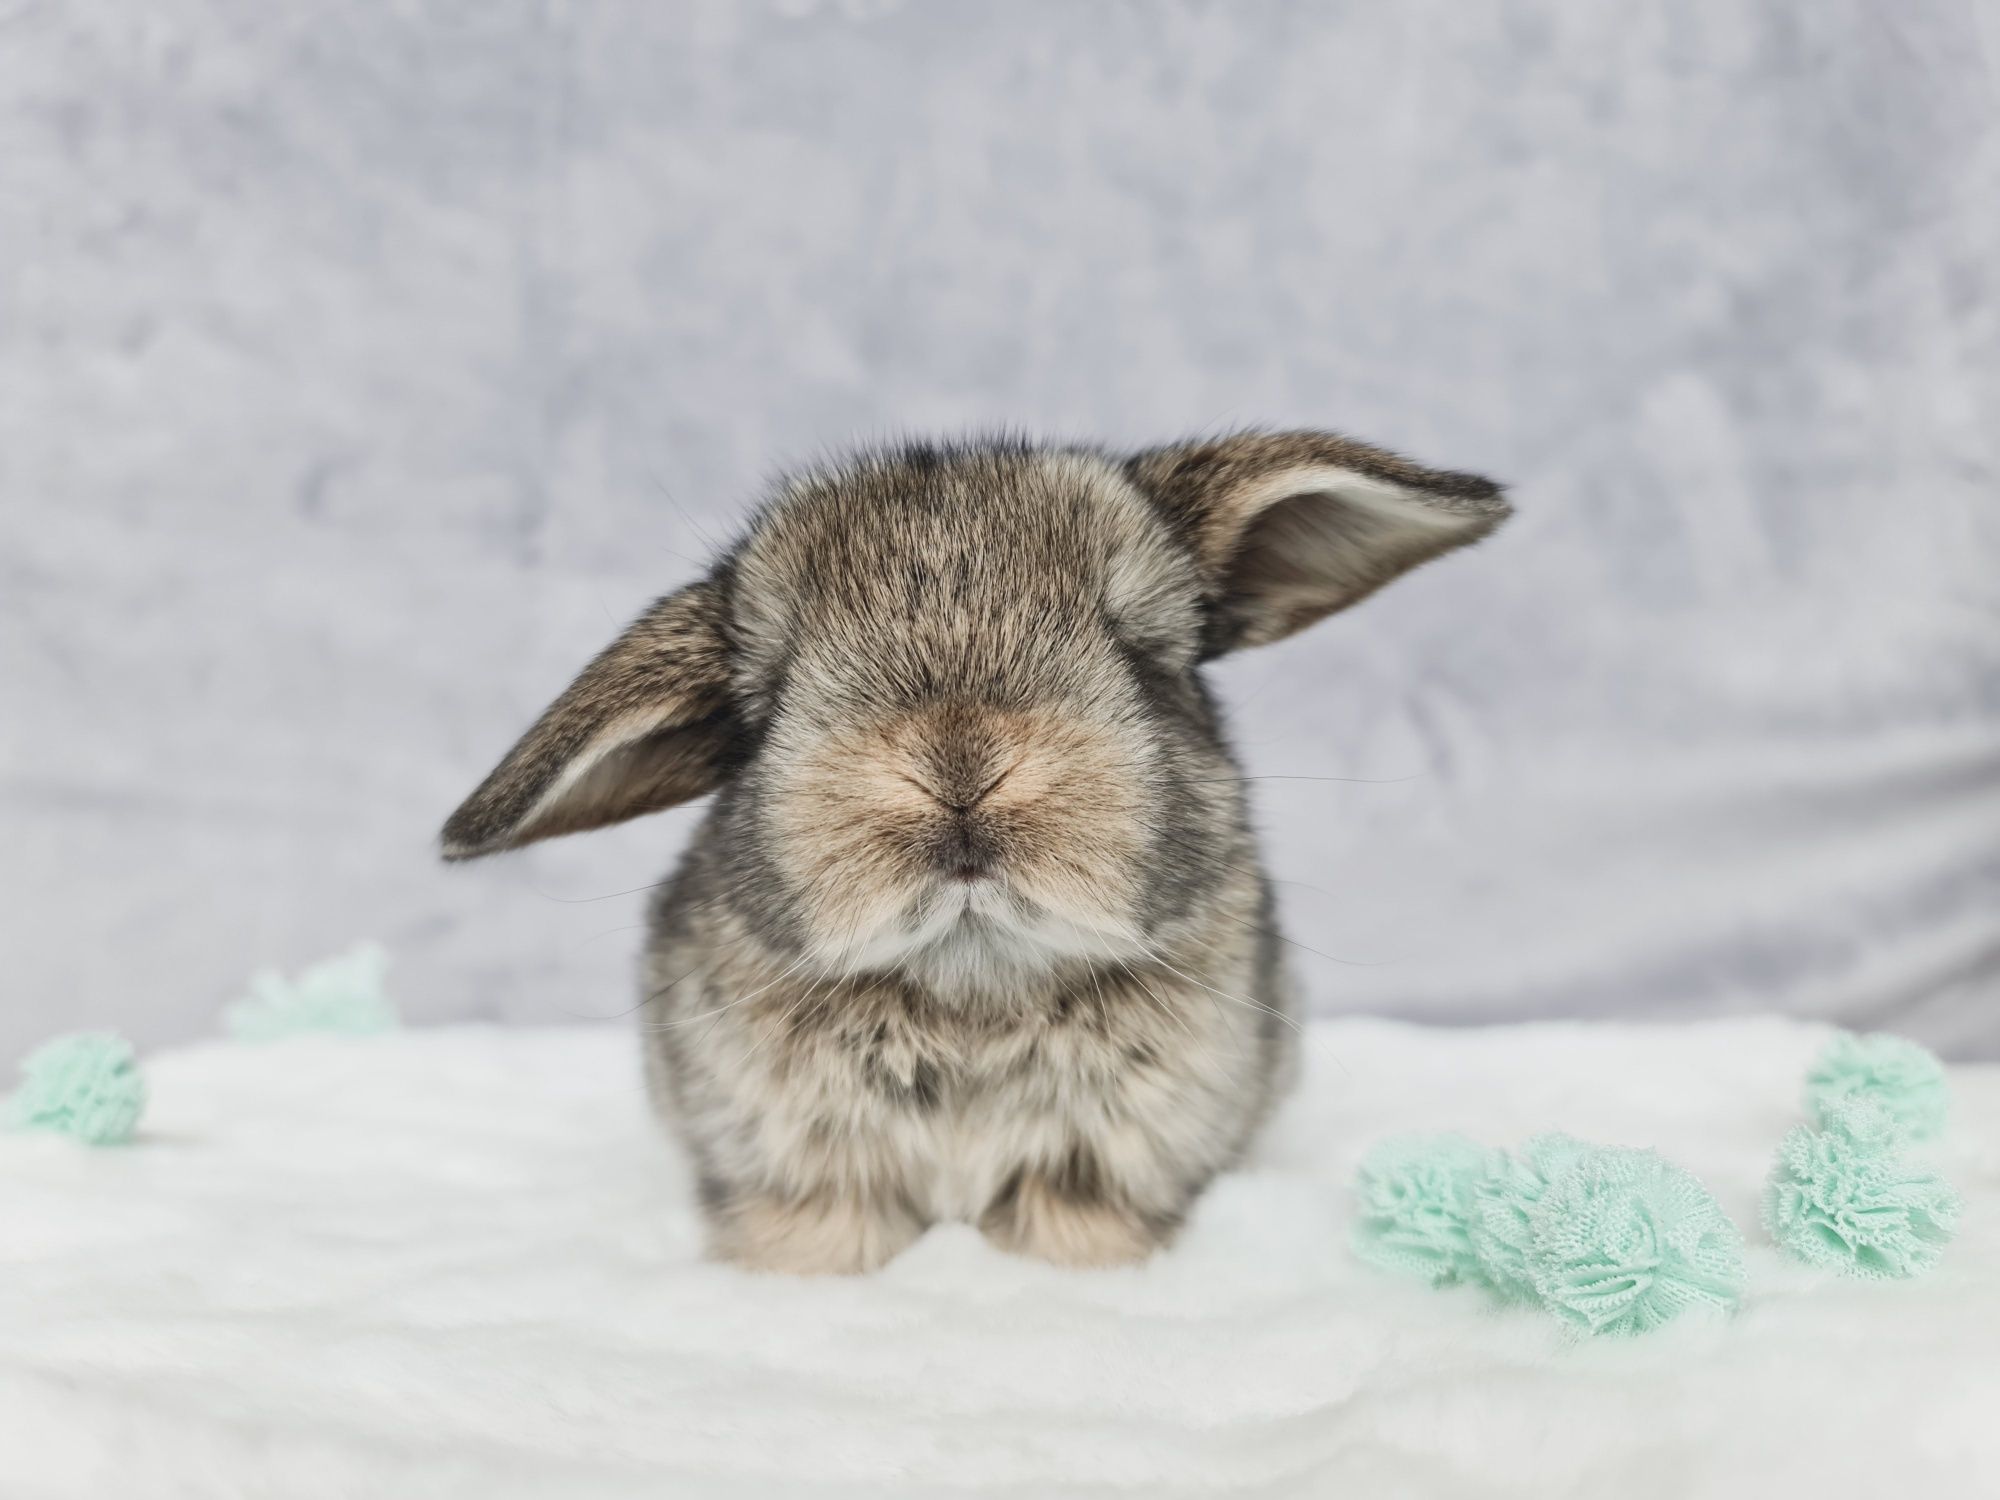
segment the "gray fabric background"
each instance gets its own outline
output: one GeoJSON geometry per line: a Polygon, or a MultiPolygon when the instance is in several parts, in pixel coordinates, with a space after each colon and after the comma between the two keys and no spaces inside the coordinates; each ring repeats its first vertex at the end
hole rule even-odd
{"type": "Polygon", "coordinates": [[[651,596],[689,577],[773,468],[867,435],[1005,425],[1134,444],[1242,423],[1321,423],[1512,481],[1522,515],[1505,534],[1306,636],[1223,669],[1253,773],[1369,779],[1258,782],[1260,816],[1314,1003],[1448,1021],[1776,1010],[1894,1026],[1962,1052],[2000,1055],[1999,16],[1968,0],[1476,4],[958,3],[283,5],[156,0],[142,7],[8,3],[0,27],[0,926],[5,929],[0,1054],[60,1027],[115,1024],[148,1043],[200,1033],[253,966],[300,963],[370,935],[396,951],[395,988],[413,1016],[551,1022],[624,1010],[641,901],[690,824],[687,811],[471,868],[432,863],[434,827],[577,666],[651,596]]]}

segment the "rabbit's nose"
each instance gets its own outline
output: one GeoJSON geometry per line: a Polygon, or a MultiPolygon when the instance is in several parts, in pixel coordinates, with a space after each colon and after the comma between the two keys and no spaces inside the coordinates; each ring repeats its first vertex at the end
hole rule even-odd
{"type": "Polygon", "coordinates": [[[997,851],[991,839],[976,825],[969,808],[953,808],[950,822],[934,850],[934,860],[939,872],[950,879],[968,882],[988,877],[994,873],[997,863],[997,851]]]}

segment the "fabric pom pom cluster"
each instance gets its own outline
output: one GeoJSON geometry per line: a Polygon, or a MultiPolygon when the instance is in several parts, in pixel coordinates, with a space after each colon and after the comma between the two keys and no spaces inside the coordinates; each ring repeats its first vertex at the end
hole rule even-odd
{"type": "Polygon", "coordinates": [[[1956,1194],[1939,1175],[1914,1163],[1911,1150],[1941,1136],[1949,1106],[1944,1068],[1928,1050],[1897,1037],[1841,1035],[1832,1042],[1807,1078],[1805,1103],[1809,1121],[1786,1135],[1767,1186],[1763,1219],[1773,1239],[1790,1254],[1810,1264],[1877,1279],[1915,1276],[1933,1267],[1955,1228],[1960,1205],[1956,1194]]]}
{"type": "MultiPolygon", "coordinates": [[[[1741,1301],[1745,1277],[1744,1238],[1713,1196],[1693,1175],[1648,1150],[1594,1145],[1547,1133],[1514,1154],[1481,1146],[1457,1134],[1383,1141],[1363,1160],[1357,1175],[1353,1249],[1367,1264],[1441,1285],[1476,1284],[1503,1302],[1536,1304],[1580,1334],[1638,1335],[1695,1309],[1728,1315],[1741,1301]]],[[[1775,1244],[1813,1267],[1873,1278],[1907,1278],[1932,1268],[1956,1227],[1959,1199],[1941,1177],[1917,1163],[1911,1150],[1941,1135],[1949,1104],[1944,1068],[1931,1053],[1899,1037],[1836,1035],[1807,1076],[1804,1123],[1786,1135],[1767,1181],[1763,1222],[1775,1244]]]]}
{"type": "Polygon", "coordinates": [[[1534,1138],[1518,1155],[1482,1148],[1456,1135],[1400,1140],[1380,1145],[1360,1166],[1354,1245],[1363,1260],[1385,1269],[1420,1275],[1435,1285],[1474,1283],[1505,1301],[1535,1303],[1581,1333],[1639,1333],[1663,1325],[1694,1306],[1732,1311],[1740,1296],[1744,1273],[1741,1235],[1700,1181],[1651,1151],[1591,1145],[1556,1133],[1534,1138]]]}
{"type": "MultiPolygon", "coordinates": [[[[9,1102],[8,1123],[14,1129],[64,1135],[93,1146],[123,1145],[133,1139],[144,1110],[147,1089],[132,1043],[115,1034],[82,1032],[58,1036],[31,1052],[21,1065],[22,1080],[9,1102]]],[[[289,979],[273,971],[261,972],[251,980],[251,995],[225,1011],[224,1026],[237,1041],[267,1041],[312,1034],[360,1035],[391,1030],[400,1024],[399,1013],[383,987],[389,957],[378,944],[362,943],[289,979]]]]}

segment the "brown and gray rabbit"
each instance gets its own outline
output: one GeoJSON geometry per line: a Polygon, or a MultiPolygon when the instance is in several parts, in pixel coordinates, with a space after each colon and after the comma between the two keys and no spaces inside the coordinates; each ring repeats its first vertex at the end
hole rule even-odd
{"type": "Polygon", "coordinates": [[[970,1221],[1003,1247],[1078,1267],[1133,1262],[1168,1241],[1205,1185],[1238,1159],[1290,1077],[1290,995],[1238,772],[1201,670],[1215,656],[1278,639],[1358,601],[1409,568],[1488,534],[1509,512],[1497,486],[1324,433],[1240,435],[1122,456],[1010,441],[886,450],[786,482],[708,576],[660,600],[582,671],[444,827],[445,856],[466,859],[717,795],[677,873],[651,905],[643,1016],[652,1091],[692,1154],[715,1253],[748,1267],[854,1273],[883,1265],[936,1220],[970,1221]]]}

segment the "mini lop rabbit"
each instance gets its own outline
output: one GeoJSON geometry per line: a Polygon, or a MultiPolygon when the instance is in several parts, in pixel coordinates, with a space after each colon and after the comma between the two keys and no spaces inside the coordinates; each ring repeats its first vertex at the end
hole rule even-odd
{"type": "Polygon", "coordinates": [[[715,1254],[746,1266],[798,1272],[860,1272],[883,1265],[936,1220],[967,1220],[1007,1249],[1078,1267],[1133,1262],[1167,1242],[1209,1180],[1238,1159],[1290,1076],[1289,988],[1237,770],[1201,669],[1219,654],[1279,639],[1360,600],[1409,568],[1487,535],[1509,514],[1498,487],[1325,433],[1240,435],[1124,456],[1009,441],[887,450],[786,482],[708,576],[657,602],[583,670],[444,826],[445,857],[467,859],[717,795],[678,871],[651,903],[643,1014],[651,1090],[691,1151],[715,1254]]]}

